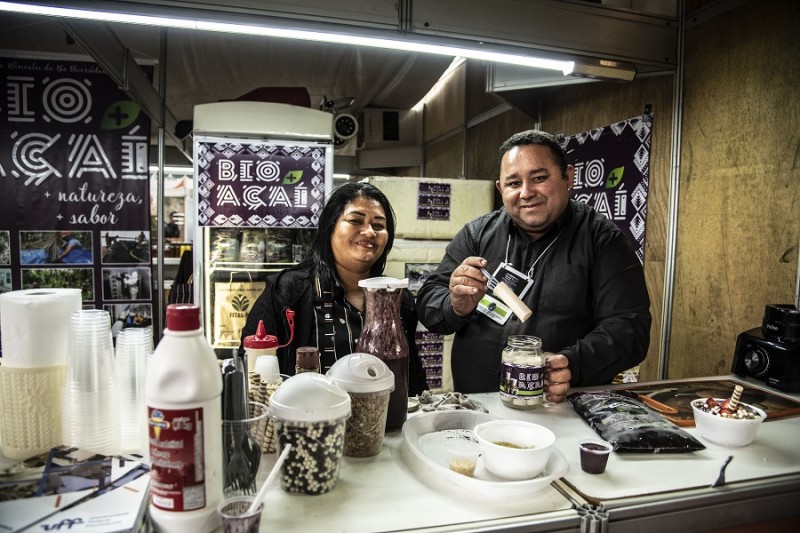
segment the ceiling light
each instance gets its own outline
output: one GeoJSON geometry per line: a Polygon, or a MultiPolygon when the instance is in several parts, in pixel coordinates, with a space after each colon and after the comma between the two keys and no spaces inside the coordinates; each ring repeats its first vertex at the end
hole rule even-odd
{"type": "Polygon", "coordinates": [[[508,52],[457,45],[443,44],[429,41],[424,43],[421,36],[410,36],[409,39],[376,37],[351,33],[337,33],[260,25],[253,25],[169,17],[162,17],[94,10],[88,10],[16,3],[12,2],[0,2],[0,10],[21,13],[145,25],[182,29],[187,29],[283,38],[372,47],[422,53],[434,54],[496,62],[560,71],[565,75],[571,74],[574,62],[531,56],[521,52],[508,52]]]}
{"type": "Polygon", "coordinates": [[[576,77],[603,80],[633,81],[637,73],[635,65],[611,60],[593,60],[585,59],[575,63],[573,70],[570,75],[576,77]]]}

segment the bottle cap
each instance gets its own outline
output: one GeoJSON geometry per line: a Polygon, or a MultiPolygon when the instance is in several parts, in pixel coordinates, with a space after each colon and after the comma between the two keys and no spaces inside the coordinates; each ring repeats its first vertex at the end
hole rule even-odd
{"type": "Polygon", "coordinates": [[[318,370],[320,366],[320,356],[317,348],[313,346],[305,346],[301,347],[298,347],[296,351],[296,364],[297,368],[318,370]]]}
{"type": "Polygon", "coordinates": [[[246,336],[244,340],[244,349],[269,349],[278,347],[278,340],[276,336],[267,334],[263,321],[264,320],[259,320],[259,321],[255,335],[246,336]]]}
{"type": "Polygon", "coordinates": [[[359,393],[369,393],[394,390],[395,386],[394,374],[382,360],[372,354],[364,353],[352,353],[337,360],[326,374],[348,392],[359,393]]]}
{"type": "Polygon", "coordinates": [[[200,307],[196,304],[171,304],[167,306],[166,315],[166,329],[173,331],[191,331],[200,329],[200,307]]]}

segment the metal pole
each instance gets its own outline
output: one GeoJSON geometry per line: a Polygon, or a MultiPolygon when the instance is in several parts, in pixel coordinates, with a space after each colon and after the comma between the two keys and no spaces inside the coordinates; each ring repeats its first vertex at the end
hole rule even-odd
{"type": "Polygon", "coordinates": [[[165,133],[166,101],[165,97],[166,87],[166,68],[167,30],[163,28],[160,35],[159,76],[159,92],[161,107],[160,112],[161,124],[158,130],[158,160],[157,183],[157,286],[155,302],[157,307],[153,311],[154,325],[158,325],[154,331],[154,338],[157,342],[161,337],[163,328],[164,306],[163,296],[164,286],[164,232],[163,228],[164,214],[164,191],[165,141],[165,133]]]}
{"type": "Polygon", "coordinates": [[[675,262],[677,243],[677,234],[681,157],[680,150],[681,146],[684,52],[685,6],[685,0],[679,0],[678,9],[677,65],[674,76],[673,119],[672,129],[670,186],[669,197],[667,245],[665,268],[665,277],[662,313],[661,336],[662,341],[659,362],[658,379],[667,379],[669,365],[671,325],[674,290],[675,262]]]}

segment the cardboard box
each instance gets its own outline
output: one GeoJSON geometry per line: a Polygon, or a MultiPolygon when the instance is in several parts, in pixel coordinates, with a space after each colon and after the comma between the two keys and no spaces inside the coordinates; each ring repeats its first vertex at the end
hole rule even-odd
{"type": "Polygon", "coordinates": [[[494,181],[482,180],[434,178],[418,177],[397,177],[376,176],[366,178],[388,197],[396,214],[397,223],[396,238],[432,240],[451,240],[466,223],[477,217],[493,210],[494,196],[494,181]]]}

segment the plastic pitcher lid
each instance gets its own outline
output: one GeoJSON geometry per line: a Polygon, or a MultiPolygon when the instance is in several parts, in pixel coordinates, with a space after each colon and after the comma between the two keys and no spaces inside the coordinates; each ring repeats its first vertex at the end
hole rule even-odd
{"type": "Polygon", "coordinates": [[[326,375],[310,372],[293,375],[282,383],[270,397],[269,402],[270,415],[276,417],[287,420],[306,422],[322,421],[349,416],[351,411],[351,402],[349,394],[339,385],[326,375]]]}
{"type": "Polygon", "coordinates": [[[377,392],[387,390],[392,391],[395,387],[394,374],[384,362],[376,356],[366,353],[352,353],[337,360],[327,373],[332,379],[348,392],[363,393],[377,392]]]}
{"type": "Polygon", "coordinates": [[[409,287],[409,282],[408,278],[400,279],[389,277],[374,277],[358,281],[358,285],[369,290],[385,289],[394,290],[409,287]]]}
{"type": "Polygon", "coordinates": [[[263,321],[264,320],[259,320],[256,333],[254,335],[246,336],[244,340],[244,345],[245,349],[269,349],[278,347],[278,340],[276,336],[267,334],[263,321]]]}

